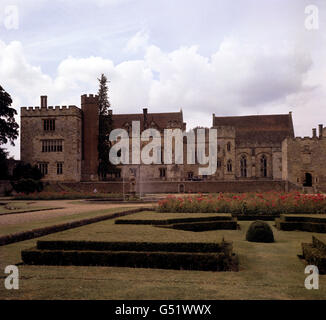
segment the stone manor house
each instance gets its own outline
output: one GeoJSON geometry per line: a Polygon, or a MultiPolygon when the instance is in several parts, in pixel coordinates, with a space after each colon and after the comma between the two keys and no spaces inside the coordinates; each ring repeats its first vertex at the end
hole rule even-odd
{"type": "MultiPolygon", "coordinates": [[[[44,176],[43,180],[53,183],[61,183],[76,187],[80,190],[97,190],[111,192],[128,192],[131,178],[136,182],[136,192],[203,192],[236,191],[301,190],[305,189],[309,192],[326,192],[326,130],[320,123],[318,133],[316,129],[312,129],[312,137],[295,138],[291,111],[287,114],[220,117],[212,114],[212,127],[217,129],[217,146],[218,156],[216,174],[208,176],[200,176],[198,172],[200,164],[186,164],[186,156],[184,156],[184,164],[120,165],[116,171],[104,178],[98,178],[98,112],[97,95],[81,95],[81,108],[74,106],[47,106],[47,96],[41,96],[41,107],[21,107],[21,161],[38,165],[44,176]]],[[[112,114],[113,127],[126,129],[130,133],[132,121],[139,121],[141,131],[150,128],[155,128],[162,133],[165,128],[186,130],[186,125],[183,121],[183,112],[150,113],[146,107],[142,113],[128,114],[112,114]]],[[[186,146],[184,142],[184,155],[186,152],[186,146]]]]}

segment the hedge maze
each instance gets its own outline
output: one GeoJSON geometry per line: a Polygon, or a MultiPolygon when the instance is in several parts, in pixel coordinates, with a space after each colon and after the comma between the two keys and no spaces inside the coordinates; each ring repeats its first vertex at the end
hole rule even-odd
{"type": "Polygon", "coordinates": [[[151,268],[189,270],[218,271],[238,271],[238,257],[233,252],[232,242],[210,243],[167,243],[145,242],[105,242],[83,241],[38,241],[36,248],[28,249],[22,251],[22,259],[25,264],[36,265],[65,265],[88,266],[106,266],[151,268]]]}
{"type": "Polygon", "coordinates": [[[326,238],[324,235],[323,237],[319,236],[312,236],[312,243],[302,243],[302,247],[303,257],[307,262],[308,264],[317,266],[320,274],[326,274],[326,238]]]}
{"type": "Polygon", "coordinates": [[[293,230],[313,232],[320,233],[326,233],[326,215],[320,217],[305,215],[292,215],[294,214],[288,215],[282,214],[279,219],[275,219],[275,225],[277,229],[285,231],[293,231],[293,230]]]}

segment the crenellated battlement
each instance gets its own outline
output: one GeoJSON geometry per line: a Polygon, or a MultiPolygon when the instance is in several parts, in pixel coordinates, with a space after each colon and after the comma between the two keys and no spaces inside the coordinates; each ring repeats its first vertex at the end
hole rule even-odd
{"type": "Polygon", "coordinates": [[[33,106],[25,107],[21,107],[21,116],[23,117],[44,116],[57,116],[70,115],[74,115],[78,116],[81,115],[81,109],[74,105],[70,105],[68,106],[51,106],[43,107],[43,108],[38,106],[32,107],[33,106]]]}
{"type": "Polygon", "coordinates": [[[296,141],[315,141],[320,139],[317,137],[312,137],[306,136],[304,137],[296,137],[291,140],[296,141]]]}
{"type": "Polygon", "coordinates": [[[81,102],[82,106],[84,104],[94,104],[98,102],[98,95],[88,94],[90,95],[85,94],[81,96],[81,102]]]}

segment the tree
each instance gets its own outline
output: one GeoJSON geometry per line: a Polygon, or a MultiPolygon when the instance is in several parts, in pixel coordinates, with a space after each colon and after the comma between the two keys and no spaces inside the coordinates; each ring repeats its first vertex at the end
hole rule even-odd
{"type": "Polygon", "coordinates": [[[8,151],[7,153],[4,149],[0,148],[0,169],[1,167],[0,174],[0,180],[4,180],[8,179],[9,175],[8,170],[8,164],[7,160],[8,156],[8,151]]]}
{"type": "Polygon", "coordinates": [[[100,86],[98,91],[99,111],[99,115],[108,115],[109,113],[110,103],[108,99],[108,88],[107,81],[108,83],[107,77],[103,74],[102,74],[100,79],[98,79],[100,86]]]}
{"type": "Polygon", "coordinates": [[[16,122],[14,116],[18,113],[15,109],[10,107],[12,103],[12,100],[9,94],[3,89],[0,84],[0,169],[1,167],[0,179],[7,179],[9,175],[8,172],[8,165],[7,160],[8,156],[8,152],[6,152],[4,148],[1,147],[2,144],[6,144],[9,141],[11,145],[14,145],[14,141],[18,136],[18,130],[19,126],[16,122]]]}
{"type": "Polygon", "coordinates": [[[109,139],[109,135],[112,129],[112,116],[110,112],[109,113],[110,103],[108,97],[108,81],[106,75],[102,74],[100,79],[98,79],[100,85],[98,93],[99,123],[98,153],[99,160],[98,173],[100,178],[104,179],[109,172],[114,171],[114,166],[110,163],[109,158],[109,153],[111,145],[109,139]]]}
{"type": "Polygon", "coordinates": [[[0,85],[0,145],[8,143],[8,140],[14,147],[14,141],[18,136],[18,130],[19,126],[16,122],[14,116],[18,113],[15,109],[10,107],[12,103],[12,100],[10,96],[0,85]]]}

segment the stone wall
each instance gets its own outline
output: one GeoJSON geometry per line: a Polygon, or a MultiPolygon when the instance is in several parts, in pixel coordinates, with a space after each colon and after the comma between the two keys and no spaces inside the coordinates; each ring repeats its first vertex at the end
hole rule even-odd
{"type": "Polygon", "coordinates": [[[283,141],[282,149],[283,167],[283,180],[287,180],[291,183],[302,189],[304,183],[306,182],[307,174],[311,174],[312,191],[317,192],[326,192],[326,168],[325,164],[326,158],[326,136],[316,137],[316,136],[312,138],[308,137],[303,138],[287,139],[283,141]]]}
{"type": "Polygon", "coordinates": [[[21,108],[21,161],[35,165],[42,163],[47,163],[48,167],[48,174],[44,176],[43,181],[80,181],[81,177],[81,138],[82,114],[80,109],[75,106],[63,107],[58,106],[54,107],[43,105],[40,109],[39,107],[21,108]],[[42,152],[42,140],[62,140],[62,152],[42,152]],[[49,131],[44,130],[44,126],[43,121],[47,119],[51,119],[55,120],[55,130],[49,131]],[[62,174],[57,174],[57,162],[62,162],[62,174]]]}
{"type": "MultiPolygon", "coordinates": [[[[183,190],[185,193],[196,193],[201,192],[205,193],[214,192],[256,192],[279,191],[285,191],[285,181],[204,181],[182,181],[178,182],[162,181],[154,181],[150,182],[136,183],[136,193],[177,193],[183,190]]],[[[129,192],[129,183],[115,182],[83,182],[79,183],[64,183],[67,187],[85,192],[93,192],[95,188],[99,192],[114,192],[116,193],[129,192]]]]}

